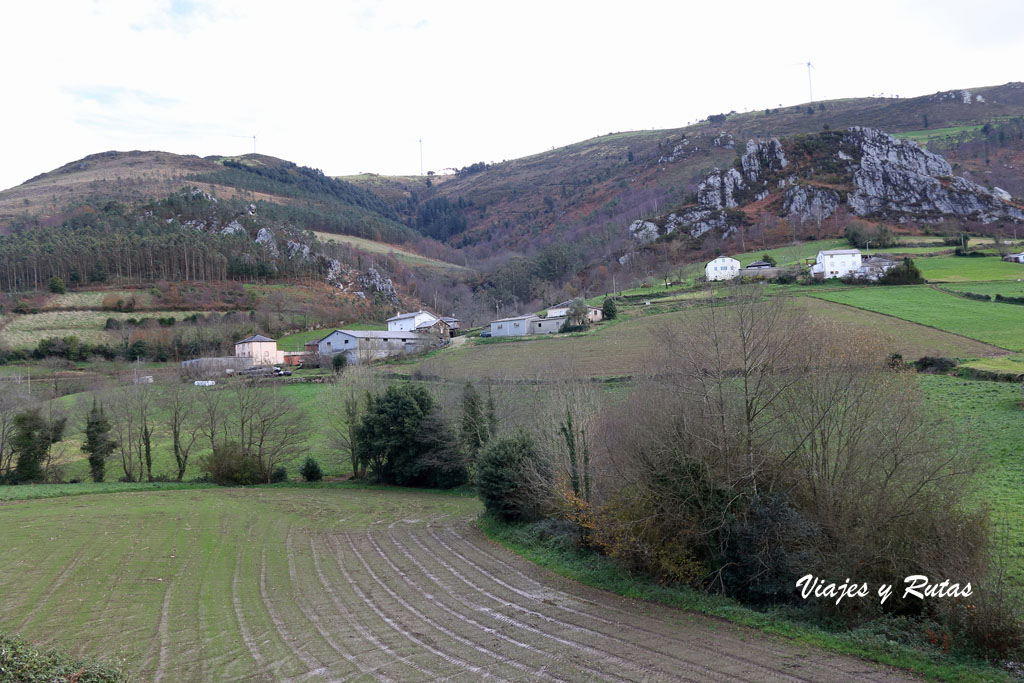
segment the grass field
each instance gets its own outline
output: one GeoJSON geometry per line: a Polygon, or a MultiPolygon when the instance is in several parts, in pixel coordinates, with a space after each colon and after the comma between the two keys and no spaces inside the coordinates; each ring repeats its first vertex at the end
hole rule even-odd
{"type": "Polygon", "coordinates": [[[997,294],[1005,296],[1024,297],[1024,279],[1012,281],[978,282],[957,283],[946,287],[955,291],[959,291],[983,294],[987,294],[993,297],[997,294]]]}
{"type": "Polygon", "coordinates": [[[815,297],[893,316],[957,334],[1013,351],[1024,351],[1024,306],[1018,306],[971,300],[945,293],[926,286],[904,286],[900,287],[868,287],[810,294],[815,297]]]}
{"type": "Polygon", "coordinates": [[[966,367],[988,372],[1019,375],[1024,375],[1024,354],[1014,354],[1006,356],[976,359],[963,364],[966,367]]]}
{"type": "Polygon", "coordinates": [[[332,242],[351,245],[356,248],[370,253],[389,254],[399,261],[409,266],[444,271],[452,273],[470,275],[474,272],[471,269],[444,261],[423,256],[396,246],[353,236],[321,232],[314,232],[317,238],[324,242],[332,242]]]}
{"type": "MultiPolygon", "coordinates": [[[[290,477],[298,477],[299,467],[307,456],[318,460],[326,476],[338,476],[350,473],[351,469],[347,456],[338,453],[331,448],[328,439],[328,416],[322,405],[327,385],[310,383],[281,383],[268,390],[279,392],[299,410],[305,427],[303,434],[304,440],[293,457],[282,462],[290,477]]],[[[62,411],[70,416],[64,440],[54,446],[65,469],[65,479],[89,480],[88,462],[80,448],[84,440],[84,415],[90,405],[88,394],[75,394],[58,399],[57,404],[62,411]]],[[[176,466],[173,456],[171,436],[167,426],[169,419],[160,402],[163,384],[147,385],[152,392],[151,421],[153,425],[152,450],[154,476],[176,477],[176,466]]],[[[189,461],[185,481],[200,476],[199,459],[210,450],[199,442],[189,461]]],[[[119,456],[115,453],[107,463],[107,480],[116,481],[123,473],[119,456]]],[[[195,391],[222,390],[197,387],[195,391]]]]}
{"type": "Polygon", "coordinates": [[[925,278],[931,282],[974,282],[996,280],[1013,280],[1024,279],[1024,264],[1017,264],[1003,261],[997,257],[971,257],[941,256],[937,257],[914,260],[925,278]]]}
{"type": "Polygon", "coordinates": [[[1015,586],[1024,590],[1024,461],[1020,458],[1024,447],[1023,411],[1020,384],[963,379],[945,376],[922,376],[920,380],[929,404],[946,419],[951,420],[966,443],[977,449],[986,462],[986,468],[979,482],[978,500],[991,506],[994,521],[1005,536],[1002,541],[1009,560],[1009,576],[1015,586]]]}
{"type": "Polygon", "coordinates": [[[203,484],[168,482],[105,482],[101,483],[84,482],[73,484],[55,484],[0,486],[0,501],[31,500],[81,495],[149,491],[181,490],[211,488],[214,484],[203,484]]]}
{"type": "MultiPolygon", "coordinates": [[[[468,344],[439,353],[426,359],[399,366],[405,373],[410,367],[424,373],[457,379],[490,378],[540,379],[559,374],[578,373],[583,376],[604,377],[639,374],[648,369],[653,361],[665,358],[664,333],[665,326],[675,326],[684,330],[696,314],[693,309],[678,312],[648,315],[601,325],[585,335],[558,335],[497,344],[468,344]]],[[[849,329],[866,329],[881,335],[891,347],[909,360],[926,355],[948,355],[967,358],[997,355],[1002,351],[994,346],[894,318],[827,302],[817,298],[801,297],[794,301],[812,315],[833,321],[849,329]]]]}
{"type": "Polygon", "coordinates": [[[179,321],[194,312],[190,311],[151,311],[124,313],[113,311],[101,311],[81,310],[79,311],[46,311],[34,314],[19,315],[11,316],[0,330],[0,343],[15,348],[34,348],[40,340],[49,337],[77,336],[80,341],[90,343],[114,343],[118,338],[117,332],[109,332],[104,329],[107,318],[115,319],[173,317],[179,321]]]}

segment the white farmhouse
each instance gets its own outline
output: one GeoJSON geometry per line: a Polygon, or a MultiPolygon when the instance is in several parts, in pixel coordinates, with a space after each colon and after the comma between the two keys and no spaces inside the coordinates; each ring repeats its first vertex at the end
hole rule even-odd
{"type": "Polygon", "coordinates": [[[705,264],[705,277],[707,281],[713,281],[734,279],[738,276],[741,265],[738,260],[730,257],[721,256],[705,264]]]}
{"type": "Polygon", "coordinates": [[[278,365],[284,362],[284,352],[277,349],[277,341],[262,335],[256,334],[236,342],[234,348],[236,358],[242,358],[251,359],[253,365],[278,365]]]}
{"type": "MultiPolygon", "coordinates": [[[[561,303],[547,309],[546,314],[547,318],[567,317],[573,301],[569,300],[561,303]]],[[[587,318],[590,323],[600,322],[603,318],[603,310],[598,307],[587,305],[587,318]]]]}
{"type": "Polygon", "coordinates": [[[404,331],[412,331],[418,328],[430,327],[441,318],[427,311],[421,310],[415,312],[400,314],[388,319],[387,322],[389,332],[404,331]]]}
{"type": "Polygon", "coordinates": [[[348,365],[362,364],[395,356],[414,353],[424,350],[430,346],[432,339],[427,336],[408,331],[404,332],[352,330],[336,330],[320,340],[317,345],[320,358],[322,363],[338,353],[344,354],[348,365]]]}
{"type": "Polygon", "coordinates": [[[856,273],[862,264],[862,255],[858,249],[840,249],[838,250],[824,250],[818,252],[815,263],[811,265],[810,273],[816,279],[842,278],[856,273]]]}

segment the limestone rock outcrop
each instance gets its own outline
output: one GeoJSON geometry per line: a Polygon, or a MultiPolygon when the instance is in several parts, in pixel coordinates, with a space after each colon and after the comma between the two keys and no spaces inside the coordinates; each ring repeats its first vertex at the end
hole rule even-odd
{"type": "Polygon", "coordinates": [[[945,214],[989,223],[999,220],[1024,220],[1024,212],[1006,203],[999,194],[961,177],[953,176],[950,164],[942,157],[921,148],[914,142],[899,139],[874,129],[854,127],[849,129],[847,139],[859,148],[861,155],[853,170],[852,178],[854,189],[846,199],[850,209],[859,216],[876,216],[899,220],[938,220],[945,214]]]}
{"type": "Polygon", "coordinates": [[[782,203],[783,210],[788,220],[801,222],[818,221],[826,219],[833,215],[840,205],[840,195],[832,189],[806,185],[794,185],[789,187],[783,192],[782,203]]]}

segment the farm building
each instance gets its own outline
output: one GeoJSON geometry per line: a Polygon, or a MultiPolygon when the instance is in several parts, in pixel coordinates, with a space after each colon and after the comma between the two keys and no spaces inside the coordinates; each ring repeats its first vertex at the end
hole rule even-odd
{"type": "Polygon", "coordinates": [[[553,316],[549,313],[547,317],[543,318],[536,317],[530,321],[530,329],[529,334],[553,334],[561,331],[566,322],[566,316],[553,316]]]}
{"type": "Polygon", "coordinates": [[[318,341],[318,352],[321,362],[328,362],[336,354],[341,353],[345,355],[347,363],[352,365],[361,364],[396,356],[411,354],[425,350],[431,346],[433,340],[431,336],[410,331],[400,332],[386,331],[336,330],[318,341]]]}
{"type": "Polygon", "coordinates": [[[1008,254],[1001,259],[1004,261],[1018,263],[1024,263],[1024,252],[1014,254],[1008,254]]]}
{"type": "Polygon", "coordinates": [[[257,334],[241,340],[235,343],[235,357],[252,359],[252,365],[278,365],[284,362],[284,352],[278,350],[276,340],[257,334]]]}
{"type": "Polygon", "coordinates": [[[766,261],[758,260],[760,261],[755,261],[747,265],[744,269],[747,270],[757,270],[770,269],[775,267],[770,262],[766,261]]]}
{"type": "Polygon", "coordinates": [[[898,262],[886,256],[877,255],[875,256],[867,256],[862,259],[861,266],[856,270],[855,275],[858,278],[862,278],[871,281],[877,281],[887,273],[892,268],[898,265],[898,262]]]}
{"type": "Polygon", "coordinates": [[[458,327],[459,319],[448,316],[438,316],[424,310],[420,310],[415,312],[400,314],[387,320],[388,332],[403,331],[420,331],[429,330],[436,327],[439,322],[443,322],[448,336],[453,336],[458,327]]]}
{"type": "MultiPolygon", "coordinates": [[[[546,316],[550,318],[567,317],[573,301],[565,301],[547,309],[546,316]]],[[[587,305],[587,319],[592,323],[600,322],[603,318],[603,312],[601,308],[593,306],[587,305]]]]}
{"type": "Polygon", "coordinates": [[[815,261],[811,266],[810,271],[812,276],[817,279],[840,278],[855,274],[862,264],[861,252],[857,249],[840,249],[838,250],[827,250],[819,251],[815,261]]]}
{"type": "Polygon", "coordinates": [[[523,336],[531,334],[531,327],[532,321],[539,318],[534,315],[531,314],[501,319],[490,322],[491,337],[512,336],[523,336]]]}
{"type": "Polygon", "coordinates": [[[721,256],[705,264],[705,278],[709,281],[714,281],[734,279],[738,276],[741,265],[738,260],[730,257],[721,256]]]}

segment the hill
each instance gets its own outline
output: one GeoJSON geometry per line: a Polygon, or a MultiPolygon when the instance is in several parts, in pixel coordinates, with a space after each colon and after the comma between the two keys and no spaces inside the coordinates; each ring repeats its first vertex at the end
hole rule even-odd
{"type": "MultiPolygon", "coordinates": [[[[1024,193],[1024,176],[1020,162],[1024,157],[1024,83],[1011,83],[999,86],[946,91],[915,98],[857,98],[809,103],[754,112],[713,114],[700,123],[673,129],[613,133],[523,158],[492,164],[480,162],[431,180],[361,176],[348,178],[351,182],[417,199],[417,211],[405,214],[406,224],[417,225],[426,201],[443,201],[464,228],[440,238],[479,262],[496,264],[516,253],[536,260],[562,260],[565,264],[552,279],[577,291],[609,291],[613,275],[620,283],[666,267],[643,259],[622,268],[615,261],[631,249],[629,226],[634,220],[661,217],[696,201],[697,188],[713,169],[729,169],[744,151],[746,140],[782,139],[826,131],[841,131],[851,126],[868,127],[903,136],[950,158],[952,174],[1000,187],[1019,197],[1024,193]]],[[[672,265],[703,259],[717,249],[746,251],[746,244],[723,244],[709,237],[686,252],[663,255],[672,265]]],[[[769,230],[762,247],[771,247],[792,240],[792,233],[769,230]]],[[[532,298],[540,292],[520,290],[495,294],[495,299],[532,298]]],[[[840,237],[843,225],[825,225],[826,233],[840,237]]],[[[521,280],[544,275],[545,269],[538,265],[521,280]]],[[[920,232],[916,225],[901,225],[903,232],[920,232]]],[[[490,282],[500,290],[500,275],[490,282]]],[[[767,213],[754,206],[750,214],[767,213]]]]}

